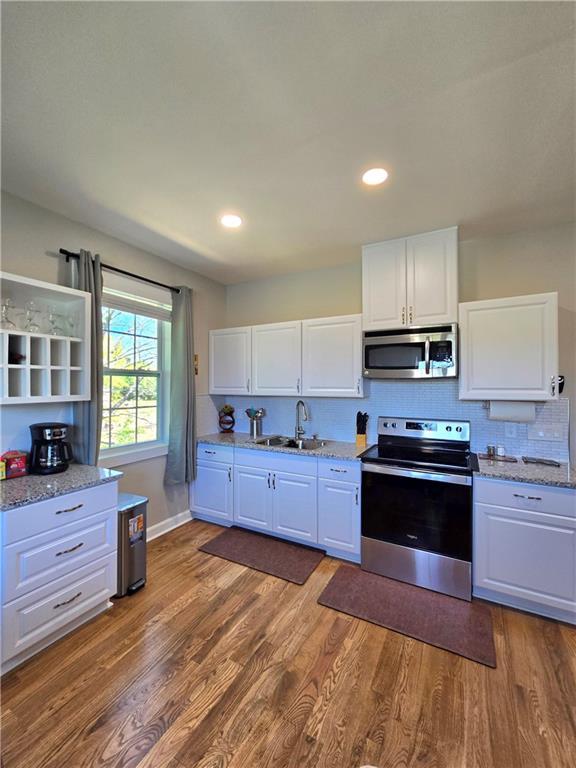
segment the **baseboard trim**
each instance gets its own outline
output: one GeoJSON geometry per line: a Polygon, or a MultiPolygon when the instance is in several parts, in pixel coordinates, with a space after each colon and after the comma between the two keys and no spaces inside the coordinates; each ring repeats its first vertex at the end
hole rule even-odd
{"type": "Polygon", "coordinates": [[[166,519],[148,527],[147,534],[147,541],[150,541],[161,536],[178,527],[192,520],[192,516],[190,510],[186,510],[166,519]]]}

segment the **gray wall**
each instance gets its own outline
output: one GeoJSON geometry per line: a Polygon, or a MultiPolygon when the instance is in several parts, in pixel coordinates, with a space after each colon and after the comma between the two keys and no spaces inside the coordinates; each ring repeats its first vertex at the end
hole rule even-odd
{"type": "MultiPolygon", "coordinates": [[[[199,354],[199,375],[197,381],[199,404],[198,410],[202,415],[213,408],[208,392],[208,330],[225,325],[225,290],[224,286],[102,233],[6,193],[2,193],[2,270],[50,282],[65,284],[64,259],[56,255],[60,246],[73,251],[83,248],[100,253],[105,262],[168,284],[191,286],[194,294],[195,351],[199,354]]],[[[164,488],[163,481],[165,458],[161,457],[119,467],[124,473],[120,489],[145,495],[150,498],[149,524],[158,523],[189,508],[188,491],[186,487],[164,488]]],[[[26,424],[30,423],[25,406],[8,406],[7,409],[19,408],[19,414],[26,424]]],[[[59,406],[49,406],[44,417],[50,420],[52,411],[59,406]]],[[[6,421],[14,422],[13,412],[6,421]]],[[[200,431],[205,431],[205,426],[199,425],[200,431]]],[[[4,451],[9,447],[2,445],[4,451]]]]}

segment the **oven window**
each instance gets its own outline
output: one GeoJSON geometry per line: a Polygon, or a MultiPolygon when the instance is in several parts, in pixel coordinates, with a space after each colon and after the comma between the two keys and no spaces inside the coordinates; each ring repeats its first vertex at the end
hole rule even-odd
{"type": "Polygon", "coordinates": [[[425,351],[424,343],[411,343],[409,344],[386,344],[370,345],[365,348],[365,368],[369,369],[392,370],[417,370],[424,367],[425,351]]]}
{"type": "Polygon", "coordinates": [[[435,481],[363,472],[362,479],[362,536],[400,545],[423,550],[466,561],[471,561],[472,539],[472,486],[456,485],[435,481]]]}

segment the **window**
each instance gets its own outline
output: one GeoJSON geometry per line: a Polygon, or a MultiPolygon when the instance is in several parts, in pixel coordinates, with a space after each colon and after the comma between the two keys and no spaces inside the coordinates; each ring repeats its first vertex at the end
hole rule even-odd
{"type": "Polygon", "coordinates": [[[156,316],[152,309],[148,315],[145,307],[137,306],[132,310],[128,302],[124,302],[124,307],[114,306],[112,302],[102,308],[103,334],[103,406],[101,450],[145,448],[151,444],[163,441],[165,431],[164,404],[165,374],[164,349],[166,332],[170,325],[156,316]]]}

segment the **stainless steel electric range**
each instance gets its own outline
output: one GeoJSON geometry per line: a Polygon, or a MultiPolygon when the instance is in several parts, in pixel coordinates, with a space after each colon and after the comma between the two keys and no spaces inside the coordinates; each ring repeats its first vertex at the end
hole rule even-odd
{"type": "Polygon", "coordinates": [[[471,600],[472,568],[472,472],[478,468],[477,458],[470,450],[470,422],[378,417],[378,443],[362,453],[362,518],[361,567],[365,570],[467,600],[471,600]]]}

